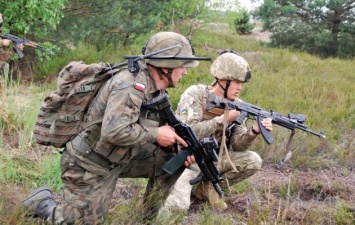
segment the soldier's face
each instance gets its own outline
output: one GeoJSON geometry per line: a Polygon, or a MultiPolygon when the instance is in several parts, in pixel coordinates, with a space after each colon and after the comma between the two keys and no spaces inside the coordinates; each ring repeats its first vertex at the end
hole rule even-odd
{"type": "Polygon", "coordinates": [[[183,76],[187,75],[187,71],[186,67],[183,66],[173,69],[173,71],[171,75],[171,81],[172,81],[169,85],[168,83],[168,87],[176,87],[176,86],[180,80],[183,76]]]}
{"type": "MultiPolygon", "coordinates": [[[[228,86],[227,98],[233,100],[238,97],[242,89],[242,87],[243,83],[237,80],[231,80],[230,83],[229,88],[228,86]]],[[[225,88],[226,86],[227,81],[224,80],[219,82],[222,84],[225,88]]]]}

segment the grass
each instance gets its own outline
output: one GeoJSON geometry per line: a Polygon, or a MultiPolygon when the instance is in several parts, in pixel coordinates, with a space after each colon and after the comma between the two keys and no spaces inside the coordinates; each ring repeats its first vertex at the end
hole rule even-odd
{"type": "MultiPolygon", "coordinates": [[[[283,49],[272,49],[257,41],[238,36],[220,33],[203,29],[193,33],[192,39],[198,56],[210,56],[214,60],[217,56],[216,49],[234,49],[247,59],[252,70],[252,80],[244,85],[241,99],[269,110],[274,110],[285,115],[291,112],[307,115],[306,126],[317,132],[322,130],[328,139],[320,140],[314,136],[297,131],[291,148],[293,155],[287,164],[296,170],[318,170],[341,167],[343,176],[351,176],[355,155],[353,142],[355,125],[354,118],[355,91],[353,90],[355,65],[354,60],[322,59],[300,52],[293,52],[283,49]]],[[[75,49],[36,66],[37,79],[27,84],[21,83],[21,75],[16,80],[6,76],[1,78],[2,89],[0,103],[2,110],[0,116],[0,192],[0,218],[13,219],[14,223],[5,221],[4,224],[30,224],[23,220],[23,213],[9,196],[14,196],[15,201],[21,199],[34,188],[48,184],[57,194],[61,187],[59,161],[60,156],[55,149],[36,145],[32,135],[36,115],[42,100],[49,91],[55,89],[55,81],[43,83],[43,79],[52,80],[63,66],[73,60],[82,60],[87,63],[102,61],[115,64],[123,61],[123,55],[138,55],[146,37],[142,37],[135,43],[122,49],[106,48],[99,52],[92,46],[82,43],[75,49]],[[12,186],[16,190],[23,190],[16,196],[8,194],[12,186]]],[[[264,184],[255,189],[249,179],[234,186],[229,189],[231,196],[246,196],[250,198],[243,206],[244,210],[222,213],[217,213],[206,206],[200,207],[193,216],[186,219],[183,214],[176,214],[162,219],[159,224],[234,224],[236,219],[247,224],[351,224],[354,220],[354,216],[349,209],[352,203],[341,197],[348,192],[343,184],[335,182],[328,188],[332,194],[329,201],[324,200],[320,203],[310,197],[311,200],[302,199],[308,192],[319,196],[326,187],[316,179],[304,186],[301,175],[296,174],[281,184],[275,181],[264,184]]],[[[127,184],[137,190],[137,196],[131,196],[131,202],[113,205],[107,224],[123,223],[132,225],[141,220],[140,209],[140,200],[144,191],[145,179],[126,179],[127,184]]],[[[268,145],[260,138],[254,142],[252,148],[260,154],[265,161],[277,162],[285,156],[289,131],[284,128],[275,127],[273,134],[276,140],[272,145],[268,145]]],[[[209,74],[210,62],[202,61],[199,67],[190,69],[177,88],[168,90],[174,109],[182,92],[189,86],[197,83],[210,84],[213,79],[209,74]]]]}

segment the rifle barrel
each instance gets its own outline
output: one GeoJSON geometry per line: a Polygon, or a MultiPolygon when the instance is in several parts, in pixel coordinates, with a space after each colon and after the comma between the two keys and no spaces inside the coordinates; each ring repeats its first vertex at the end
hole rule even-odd
{"type": "MultiPolygon", "coordinates": [[[[153,56],[145,58],[147,59],[151,59],[162,60],[166,59],[171,60],[191,60],[206,61],[210,61],[212,60],[211,57],[187,57],[169,56],[153,56]]],[[[130,59],[140,57],[140,56],[135,55],[131,55],[129,56],[124,56],[124,59],[130,59]]]]}

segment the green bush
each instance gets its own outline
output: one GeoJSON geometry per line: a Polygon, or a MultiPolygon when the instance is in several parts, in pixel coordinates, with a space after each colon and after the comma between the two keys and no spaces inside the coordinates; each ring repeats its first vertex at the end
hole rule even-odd
{"type": "Polygon", "coordinates": [[[234,25],[236,30],[238,34],[250,34],[255,26],[253,25],[255,24],[250,23],[250,15],[248,11],[244,9],[244,10],[241,11],[241,15],[237,17],[234,21],[234,25]]]}

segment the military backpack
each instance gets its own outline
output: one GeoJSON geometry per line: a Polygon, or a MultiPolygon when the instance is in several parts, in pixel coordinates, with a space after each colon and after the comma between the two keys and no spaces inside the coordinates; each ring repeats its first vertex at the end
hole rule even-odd
{"type": "Polygon", "coordinates": [[[58,75],[57,84],[58,89],[49,93],[44,99],[40,108],[35,125],[33,133],[38,144],[49,146],[53,146],[59,148],[65,147],[65,144],[87,127],[93,124],[102,122],[102,119],[86,123],[83,120],[90,104],[103,84],[110,78],[119,71],[119,69],[109,70],[103,73],[103,68],[109,66],[103,63],[86,64],[81,61],[72,61],[62,69],[58,75]]]}

